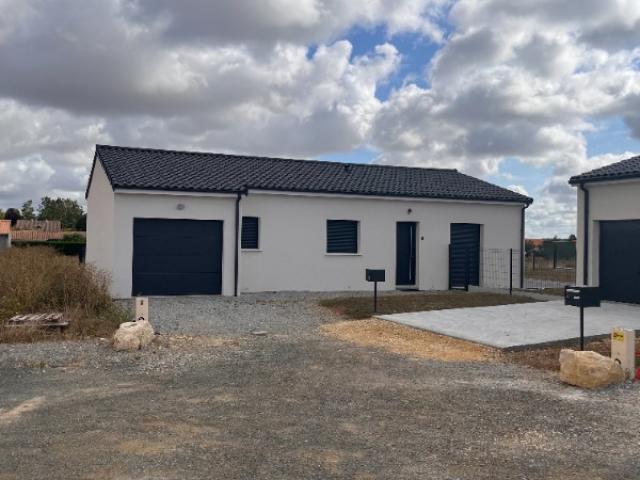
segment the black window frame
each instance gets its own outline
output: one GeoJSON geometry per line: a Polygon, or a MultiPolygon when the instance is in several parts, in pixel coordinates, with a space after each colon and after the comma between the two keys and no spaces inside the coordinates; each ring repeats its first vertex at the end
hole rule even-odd
{"type": "Polygon", "coordinates": [[[259,250],[260,246],[260,217],[254,216],[242,216],[241,231],[241,250],[259,250]],[[253,223],[251,225],[245,220],[249,220],[253,223]],[[247,236],[251,234],[251,238],[247,236]]]}
{"type": "Polygon", "coordinates": [[[357,220],[331,219],[327,219],[326,224],[326,254],[359,254],[360,248],[360,222],[357,220]],[[345,236],[351,234],[355,237],[349,238],[344,238],[345,236]]]}

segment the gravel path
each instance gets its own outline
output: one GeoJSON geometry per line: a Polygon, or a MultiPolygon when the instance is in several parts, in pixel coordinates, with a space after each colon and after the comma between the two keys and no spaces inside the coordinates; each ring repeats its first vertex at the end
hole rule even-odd
{"type": "Polygon", "coordinates": [[[448,363],[408,357],[346,343],[319,334],[316,326],[335,317],[314,305],[317,295],[296,294],[288,301],[284,295],[258,295],[236,299],[183,299],[185,305],[173,308],[169,300],[152,299],[158,322],[161,331],[176,331],[183,335],[160,335],[153,347],[142,352],[116,353],[103,341],[0,345],[0,479],[205,479],[418,479],[637,479],[640,466],[640,389],[636,384],[587,393],[561,384],[553,374],[512,365],[448,363]],[[178,321],[179,315],[192,307],[203,314],[187,323],[178,321]],[[249,334],[253,327],[271,331],[266,337],[249,334]],[[200,330],[209,334],[193,338],[183,334],[200,330]],[[295,329],[284,318],[298,323],[295,329]]]}
{"type": "MultiPolygon", "coordinates": [[[[334,298],[340,296],[372,296],[371,292],[335,292],[321,293],[299,292],[280,292],[276,293],[260,293],[244,294],[238,297],[208,296],[176,297],[152,297],[149,303],[151,321],[157,331],[164,333],[190,335],[241,335],[256,330],[266,331],[270,333],[295,335],[308,333],[323,322],[337,320],[333,313],[317,305],[320,298],[334,298]]],[[[411,295],[409,293],[392,293],[397,294],[411,295]]]]}

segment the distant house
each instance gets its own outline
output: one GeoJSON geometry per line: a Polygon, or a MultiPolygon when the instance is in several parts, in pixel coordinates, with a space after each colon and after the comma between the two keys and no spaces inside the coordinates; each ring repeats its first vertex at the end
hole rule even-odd
{"type": "Polygon", "coordinates": [[[577,188],[578,210],[577,227],[577,274],[579,283],[600,287],[603,299],[631,303],[640,303],[640,155],[572,177],[568,182],[577,188]]]}
{"type": "Polygon", "coordinates": [[[9,248],[11,245],[12,236],[11,231],[11,220],[0,220],[0,251],[9,248]]]}
{"type": "Polygon", "coordinates": [[[13,240],[18,241],[45,241],[63,238],[63,233],[61,223],[59,220],[18,220],[13,229],[13,240]]]}
{"type": "Polygon", "coordinates": [[[383,289],[446,289],[453,284],[452,277],[469,270],[468,284],[477,285],[482,274],[481,249],[524,250],[524,210],[533,199],[451,169],[419,168],[161,150],[97,145],[87,191],[87,261],[112,274],[112,294],[117,297],[136,295],[216,294],[231,295],[247,292],[298,290],[317,291],[360,290],[372,288],[365,280],[365,268],[381,268],[387,271],[383,289]],[[466,256],[449,256],[451,252],[467,252],[466,256]],[[462,269],[452,269],[461,262],[462,269]]]}

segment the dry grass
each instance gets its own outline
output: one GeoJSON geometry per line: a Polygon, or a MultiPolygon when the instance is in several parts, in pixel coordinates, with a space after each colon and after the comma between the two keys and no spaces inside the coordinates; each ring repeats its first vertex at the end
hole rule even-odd
{"type": "Polygon", "coordinates": [[[49,248],[31,247],[10,249],[0,253],[0,342],[37,341],[45,338],[62,337],[109,336],[121,322],[126,320],[126,313],[112,303],[108,290],[109,280],[106,275],[89,266],[79,264],[76,258],[61,256],[49,248]],[[14,315],[18,314],[52,312],[63,312],[71,324],[63,335],[50,333],[40,329],[17,327],[7,327],[5,322],[14,315]]]}
{"type": "MultiPolygon", "coordinates": [[[[447,291],[445,292],[426,292],[398,295],[381,295],[378,299],[378,314],[386,314],[459,308],[500,305],[535,302],[536,300],[526,296],[479,292],[447,291]]],[[[332,299],[321,300],[320,305],[334,310],[349,319],[357,320],[370,318],[373,314],[373,299],[369,297],[345,297],[332,299]]]]}
{"type": "Polygon", "coordinates": [[[380,348],[396,353],[415,357],[435,359],[444,361],[483,362],[495,361],[498,354],[496,350],[478,344],[408,327],[377,319],[367,319],[369,320],[348,321],[326,324],[320,328],[324,333],[344,341],[352,342],[359,345],[380,348]]]}

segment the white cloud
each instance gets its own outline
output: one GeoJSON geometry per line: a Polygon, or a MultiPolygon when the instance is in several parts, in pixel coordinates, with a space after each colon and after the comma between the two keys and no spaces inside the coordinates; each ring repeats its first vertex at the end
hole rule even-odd
{"type": "Polygon", "coordinates": [[[575,193],[566,183],[568,177],[614,157],[588,157],[587,136],[603,119],[622,118],[633,136],[640,138],[640,4],[635,0],[519,0],[316,0],[214,1],[124,0],[78,1],[0,0],[0,167],[3,173],[27,166],[33,174],[22,183],[5,183],[0,201],[15,203],[50,191],[81,195],[95,142],[308,157],[367,146],[379,152],[379,162],[454,167],[476,175],[499,175],[520,192],[522,179],[507,177],[500,167],[505,158],[516,158],[531,168],[540,167],[553,172],[538,191],[528,190],[537,199],[530,211],[532,230],[554,234],[553,228],[573,229],[575,193]],[[407,31],[442,45],[417,84],[413,70],[385,102],[376,98],[376,89],[400,72],[403,59],[393,43],[407,31]],[[344,35],[354,29],[372,30],[380,27],[386,32],[386,41],[358,58],[344,35]]]}
{"type": "Polygon", "coordinates": [[[630,27],[640,21],[638,2],[622,1],[604,3],[593,0],[579,2],[483,0],[460,0],[453,7],[449,17],[455,29],[445,45],[434,57],[427,71],[429,86],[424,88],[409,84],[394,93],[375,118],[370,142],[381,151],[380,162],[456,167],[477,175],[497,174],[501,162],[507,158],[517,158],[524,164],[536,167],[553,166],[553,175],[540,189],[540,198],[531,209],[531,230],[551,234],[555,224],[559,230],[575,228],[575,192],[567,184],[568,177],[599,165],[604,157],[588,158],[586,134],[594,129],[593,120],[622,116],[636,136],[640,138],[640,123],[637,112],[640,84],[640,72],[637,66],[640,54],[637,41],[621,42],[605,38],[621,21],[630,27]]]}

